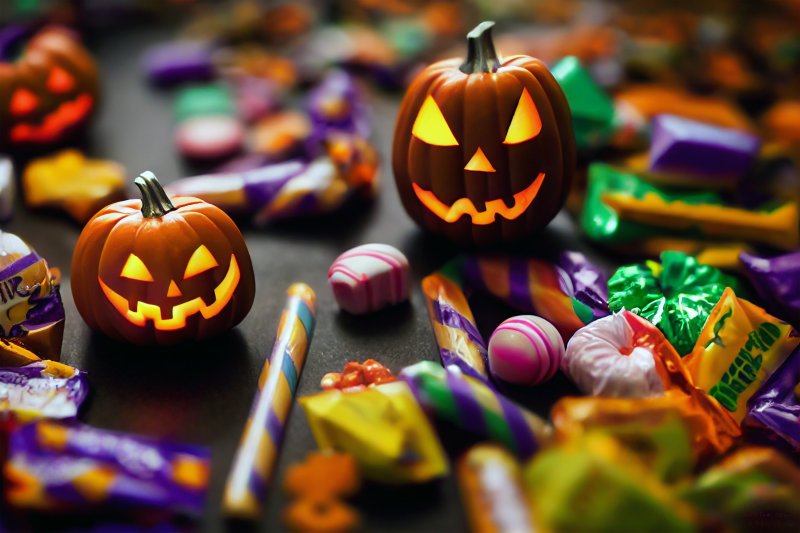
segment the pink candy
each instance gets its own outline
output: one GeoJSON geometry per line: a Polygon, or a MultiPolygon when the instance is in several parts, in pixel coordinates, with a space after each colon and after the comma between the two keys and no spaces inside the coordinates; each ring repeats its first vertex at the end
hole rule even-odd
{"type": "Polygon", "coordinates": [[[231,116],[221,115],[211,115],[191,118],[181,123],[175,133],[175,141],[178,148],[184,156],[197,159],[215,159],[230,155],[240,150],[244,140],[244,130],[240,122],[231,116]]]}
{"type": "Polygon", "coordinates": [[[340,255],[332,264],[328,273],[328,280],[339,307],[349,313],[358,315],[376,311],[388,306],[397,304],[408,299],[409,285],[408,277],[409,265],[407,258],[396,248],[383,244],[366,244],[354,248],[340,255]]]}
{"type": "Polygon", "coordinates": [[[563,341],[557,329],[545,319],[531,315],[523,315],[510,318],[500,324],[491,336],[488,347],[489,368],[492,376],[506,382],[521,385],[536,385],[552,378],[560,366],[565,350],[563,341]]]}

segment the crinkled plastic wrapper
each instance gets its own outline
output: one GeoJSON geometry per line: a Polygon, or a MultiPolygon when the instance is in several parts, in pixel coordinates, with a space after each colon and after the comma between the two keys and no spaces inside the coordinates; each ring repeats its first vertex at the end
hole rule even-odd
{"type": "Polygon", "coordinates": [[[0,413],[7,410],[13,412],[18,420],[25,421],[42,418],[67,419],[75,418],[89,391],[88,381],[84,372],[62,364],[51,361],[38,361],[25,366],[0,368],[0,413]]]}
{"type": "MultiPolygon", "coordinates": [[[[9,233],[0,233],[0,339],[16,344],[40,357],[57,360],[60,356],[65,314],[59,291],[59,271],[49,269],[46,261],[17,236],[9,233]]],[[[0,363],[16,360],[18,356],[13,349],[5,350],[5,341],[0,347],[0,363]]]]}
{"type": "Polygon", "coordinates": [[[681,501],[638,458],[615,439],[596,432],[544,450],[524,467],[523,480],[536,519],[546,531],[660,531],[683,532],[693,531],[694,516],[690,507],[681,501]]]}
{"type": "Polygon", "coordinates": [[[189,515],[200,515],[205,501],[209,478],[210,456],[207,450],[198,447],[177,445],[141,437],[92,428],[81,424],[66,424],[54,421],[40,421],[22,426],[10,435],[8,462],[5,467],[6,499],[11,507],[56,512],[160,510],[189,515]]]}
{"type": "Polygon", "coordinates": [[[738,298],[732,289],[727,288],[711,313],[691,354],[684,361],[696,386],[706,391],[731,413],[738,423],[746,416],[746,403],[783,363],[800,342],[800,336],[792,326],[768,314],[761,308],[745,300],[738,298]]]}
{"type": "Polygon", "coordinates": [[[791,253],[771,258],[758,257],[747,253],[741,253],[740,259],[744,271],[750,281],[766,304],[767,308],[781,318],[800,328],[800,250],[791,253]]]}
{"type": "Polygon", "coordinates": [[[744,421],[746,436],[751,436],[760,441],[764,440],[792,453],[800,453],[800,348],[797,348],[790,357],[766,382],[750,400],[748,406],[749,411],[744,421]]]}
{"type": "Polygon", "coordinates": [[[707,319],[726,287],[739,288],[735,279],[710,266],[701,264],[693,257],[683,253],[671,251],[661,254],[661,263],[651,262],[620,267],[609,280],[609,308],[614,312],[625,309],[644,317],[659,328],[682,357],[690,352],[707,319]]]}
{"type": "Polygon", "coordinates": [[[691,486],[683,490],[681,496],[701,513],[704,523],[710,525],[709,530],[722,531],[797,531],[800,524],[800,470],[795,463],[771,448],[746,447],[738,450],[699,476],[691,486]]]}
{"type": "Polygon", "coordinates": [[[447,459],[434,431],[407,385],[402,382],[392,382],[355,392],[329,391],[299,399],[319,448],[323,450],[331,449],[351,454],[358,462],[363,475],[375,481],[392,484],[397,483],[423,482],[446,475],[448,471],[447,459]]]}

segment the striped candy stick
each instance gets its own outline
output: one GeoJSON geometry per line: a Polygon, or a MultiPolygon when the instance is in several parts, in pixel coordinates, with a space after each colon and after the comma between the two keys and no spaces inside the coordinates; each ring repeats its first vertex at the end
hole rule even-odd
{"type": "Polygon", "coordinates": [[[422,289],[427,305],[430,320],[440,352],[442,363],[444,367],[456,367],[464,373],[487,382],[489,380],[486,365],[487,350],[485,341],[477,328],[475,320],[467,300],[459,284],[453,280],[450,271],[438,271],[422,279],[422,289]]]}
{"type": "Polygon", "coordinates": [[[299,377],[307,355],[315,325],[316,295],[307,284],[297,283],[290,286],[287,292],[288,298],[281,317],[272,351],[262,370],[258,384],[258,390],[242,435],[225,488],[223,503],[223,512],[230,517],[254,519],[259,517],[280,448],[285,427],[295,395],[299,377]]]}
{"type": "Polygon", "coordinates": [[[400,377],[409,385],[423,409],[431,415],[486,439],[502,444],[522,459],[527,459],[551,438],[552,430],[546,422],[526,409],[514,403],[483,382],[450,369],[446,369],[431,361],[423,361],[401,370],[400,377]]]}

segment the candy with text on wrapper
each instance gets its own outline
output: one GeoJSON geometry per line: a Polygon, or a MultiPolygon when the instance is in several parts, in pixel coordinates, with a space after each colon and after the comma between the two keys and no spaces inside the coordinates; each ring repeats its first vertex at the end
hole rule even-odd
{"type": "Polygon", "coordinates": [[[795,326],[800,328],[800,251],[795,251],[790,253],[770,258],[760,257],[743,252],[739,257],[745,274],[762,300],[766,303],[766,307],[780,318],[784,319],[795,326]]]}
{"type": "Polygon", "coordinates": [[[175,112],[177,124],[174,135],[176,145],[181,154],[189,158],[200,159],[216,159],[231,155],[240,150],[244,141],[244,127],[237,116],[234,101],[229,89],[220,85],[210,84],[188,87],[181,90],[175,101],[175,112]]]}
{"type": "Polygon", "coordinates": [[[139,436],[98,429],[78,423],[66,424],[57,421],[43,420],[17,428],[10,436],[8,460],[5,469],[5,495],[9,505],[15,508],[65,513],[105,510],[111,512],[154,510],[197,516],[203,511],[210,473],[210,453],[201,447],[179,445],[139,436]]]}
{"type": "MultiPolygon", "coordinates": [[[[0,350],[0,361],[5,361],[7,350],[3,348],[6,342],[19,345],[27,352],[39,357],[57,360],[60,357],[65,315],[59,289],[60,273],[55,269],[50,269],[45,259],[40,256],[26,243],[14,234],[0,231],[0,336],[3,340],[0,350]]],[[[20,353],[9,353],[10,359],[19,360],[20,353]]],[[[11,348],[9,352],[19,352],[11,348]]]]}
{"type": "Polygon", "coordinates": [[[692,376],[695,384],[717,400],[740,423],[745,416],[747,402],[760,388],[771,375],[778,370],[791,353],[800,343],[800,334],[789,324],[769,314],[761,308],[737,296],[731,288],[727,288],[710,314],[690,355],[685,358],[685,364],[692,376]]]}
{"type": "Polygon", "coordinates": [[[559,369],[564,352],[564,343],[557,329],[543,318],[530,315],[523,315],[507,319],[497,327],[490,338],[488,346],[488,364],[492,376],[508,383],[530,386],[545,382],[552,378],[559,369]]]}
{"type": "Polygon", "coordinates": [[[342,309],[352,314],[359,315],[377,311],[385,307],[398,304],[407,300],[409,292],[409,263],[404,254],[392,246],[375,243],[355,247],[341,254],[333,263],[328,272],[328,281],[338,305],[342,309]]]}
{"type": "Polygon", "coordinates": [[[98,210],[112,202],[125,199],[126,171],[121,165],[111,160],[89,159],[77,150],[69,149],[57,153],[49,157],[36,159],[27,165],[23,173],[22,184],[26,206],[33,208],[56,208],[64,211],[77,221],[83,223],[87,222],[98,210]]]}

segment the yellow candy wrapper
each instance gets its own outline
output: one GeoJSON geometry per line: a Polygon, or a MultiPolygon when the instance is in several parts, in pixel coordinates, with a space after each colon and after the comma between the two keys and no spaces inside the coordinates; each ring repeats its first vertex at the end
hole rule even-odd
{"type": "Polygon", "coordinates": [[[736,296],[731,288],[727,288],[711,313],[690,355],[684,358],[684,362],[696,386],[706,391],[731,413],[737,422],[741,422],[746,413],[747,401],[782,364],[800,342],[800,336],[792,326],[769,314],[761,308],[736,296]]]}
{"type": "Polygon", "coordinates": [[[391,382],[356,392],[344,392],[333,390],[299,399],[319,448],[323,450],[335,450],[351,454],[358,462],[364,476],[375,481],[390,483],[424,482],[447,474],[449,469],[443,449],[431,425],[416,401],[411,391],[404,382],[391,382]]]}

